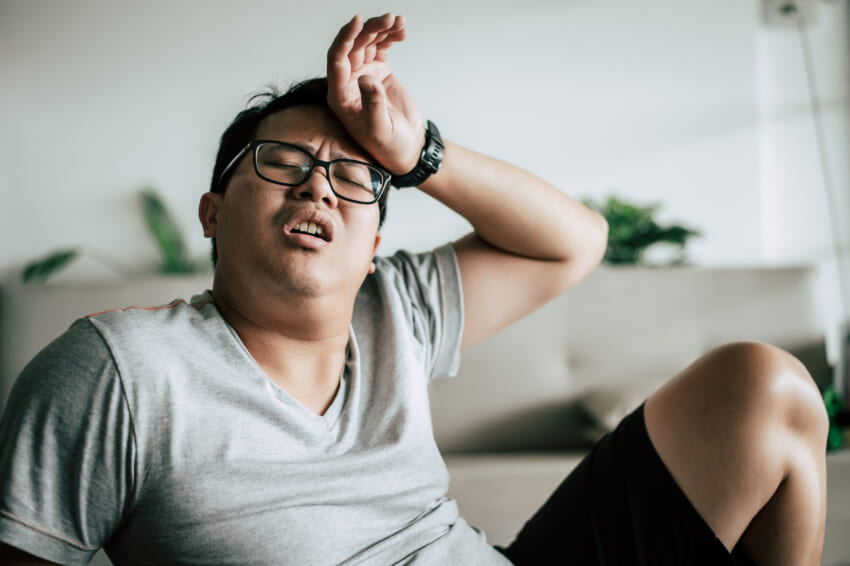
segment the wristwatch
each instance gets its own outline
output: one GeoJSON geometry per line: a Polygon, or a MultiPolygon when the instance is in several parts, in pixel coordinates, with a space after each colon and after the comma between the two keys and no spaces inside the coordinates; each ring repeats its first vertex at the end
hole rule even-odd
{"type": "Polygon", "coordinates": [[[424,182],[428,177],[438,171],[442,163],[445,145],[435,124],[428,119],[426,129],[426,140],[420,156],[419,163],[409,172],[400,176],[393,176],[390,181],[392,185],[398,188],[417,186],[424,182]]]}

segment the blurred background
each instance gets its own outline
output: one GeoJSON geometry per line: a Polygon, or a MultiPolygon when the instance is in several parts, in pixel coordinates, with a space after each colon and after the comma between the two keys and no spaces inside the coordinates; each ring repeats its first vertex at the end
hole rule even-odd
{"type": "MultiPolygon", "coordinates": [[[[390,11],[406,15],[410,38],[391,49],[390,66],[417,98],[424,116],[437,122],[445,137],[537,172],[573,197],[601,199],[613,193],[633,203],[660,203],[660,220],[683,223],[703,233],[687,245],[690,262],[708,266],[816,263],[823,272],[823,309],[829,327],[840,319],[834,248],[846,245],[846,235],[837,239],[829,221],[839,219],[838,231],[847,232],[850,123],[848,116],[848,13],[846,1],[797,1],[804,26],[796,26],[796,16],[783,17],[779,0],[553,0],[449,2],[364,1],[360,2],[223,1],[0,0],[0,279],[15,279],[25,263],[62,247],[96,248],[135,269],[153,269],[159,255],[140,214],[138,189],[151,185],[161,194],[183,228],[192,256],[203,257],[209,253],[196,216],[198,198],[207,188],[219,135],[252,94],[268,84],[284,85],[324,73],[325,51],[338,29],[357,11],[368,16],[390,11]],[[821,123],[829,162],[818,150],[816,121],[821,123]],[[803,30],[812,54],[808,70],[801,40],[803,30]],[[825,172],[832,178],[833,199],[826,198],[825,172]],[[814,94],[806,74],[815,72],[814,94]]],[[[381,252],[427,249],[467,232],[467,222],[413,189],[392,192],[381,252]]],[[[116,276],[85,253],[56,280],[102,279],[116,276]]]]}
{"type": "MultiPolygon", "coordinates": [[[[836,361],[841,321],[847,319],[836,257],[847,255],[850,226],[850,113],[850,14],[845,0],[796,0],[797,13],[787,11],[785,0],[563,0],[386,1],[196,0],[0,0],[0,286],[16,282],[25,264],[63,247],[88,250],[49,283],[115,280],[116,274],[95,257],[103,253],[138,272],[156,272],[160,253],[146,226],[138,192],[144,187],[154,187],[174,215],[192,257],[207,258],[209,248],[196,217],[198,198],[207,189],[219,135],[252,95],[269,83],[282,86],[325,73],[325,53],[335,33],[357,11],[366,16],[392,11],[406,15],[410,38],[392,49],[389,64],[447,138],[534,171],[574,197],[602,201],[611,194],[633,204],[658,205],[658,222],[683,224],[702,233],[688,242],[687,258],[698,267],[814,264],[819,270],[819,302],[831,361],[836,361]]],[[[467,222],[415,190],[393,191],[380,252],[428,249],[468,232],[467,222]]]]}

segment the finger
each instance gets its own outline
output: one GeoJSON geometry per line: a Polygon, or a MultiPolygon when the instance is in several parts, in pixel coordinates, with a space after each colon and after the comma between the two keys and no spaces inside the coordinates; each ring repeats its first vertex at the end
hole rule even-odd
{"type": "Polygon", "coordinates": [[[389,32],[384,35],[375,43],[379,45],[383,43],[396,43],[402,41],[406,38],[408,34],[408,30],[404,28],[396,31],[389,32]]]}
{"type": "Polygon", "coordinates": [[[393,44],[404,40],[407,36],[406,21],[404,16],[398,15],[391,27],[383,33],[380,37],[376,38],[377,56],[379,60],[386,61],[386,52],[393,44]]]}
{"type": "Polygon", "coordinates": [[[395,17],[395,21],[391,27],[390,32],[396,32],[401,30],[405,28],[406,24],[406,19],[403,15],[399,15],[395,17]]]}
{"type": "Polygon", "coordinates": [[[387,126],[386,120],[387,112],[387,96],[383,84],[373,76],[368,75],[364,75],[358,78],[358,86],[360,90],[363,111],[366,117],[368,128],[373,136],[381,134],[387,126]]]}
{"type": "Polygon", "coordinates": [[[341,28],[337,34],[328,51],[328,56],[347,56],[353,46],[356,39],[363,29],[364,24],[361,16],[357,13],[352,19],[341,28]]]}
{"type": "Polygon", "coordinates": [[[356,38],[349,54],[349,62],[353,70],[359,69],[364,64],[373,60],[375,51],[374,44],[385,35],[386,31],[394,25],[395,17],[390,14],[386,14],[377,18],[371,18],[364,23],[363,28],[356,38]]]}
{"type": "Polygon", "coordinates": [[[407,30],[403,26],[399,27],[394,25],[389,29],[383,31],[377,34],[373,42],[374,44],[379,45],[385,41],[396,42],[401,41],[407,37],[407,30]]]}
{"type": "Polygon", "coordinates": [[[376,43],[376,48],[375,59],[381,61],[386,61],[386,53],[393,44],[403,41],[407,36],[407,32],[406,28],[401,30],[387,35],[380,41],[376,43]]]}
{"type": "Polygon", "coordinates": [[[354,44],[356,38],[363,28],[363,21],[361,16],[357,14],[345,25],[341,28],[331,45],[327,54],[328,76],[330,80],[332,74],[338,72],[350,72],[349,61],[348,56],[354,44]]]}
{"type": "Polygon", "coordinates": [[[380,18],[390,17],[386,19],[386,26],[381,30],[387,33],[391,33],[399,30],[404,28],[406,24],[406,18],[402,15],[393,16],[392,14],[386,14],[380,18]]]}
{"type": "Polygon", "coordinates": [[[364,62],[369,62],[374,61],[376,56],[377,48],[374,44],[369,44],[363,51],[364,62]]]}
{"type": "Polygon", "coordinates": [[[398,20],[401,18],[403,26],[403,17],[394,15],[391,13],[386,13],[380,16],[369,18],[364,24],[364,33],[378,33],[390,30],[399,24],[398,20]]]}
{"type": "Polygon", "coordinates": [[[371,18],[364,23],[362,31],[356,39],[353,48],[355,50],[363,49],[378,42],[389,33],[397,31],[404,27],[404,18],[401,16],[393,16],[390,12],[382,16],[371,18]]]}
{"type": "Polygon", "coordinates": [[[374,57],[379,45],[383,42],[387,35],[384,31],[383,33],[377,34],[373,41],[366,46],[365,45],[364,51],[366,55],[365,59],[367,62],[374,60],[374,57]]]}

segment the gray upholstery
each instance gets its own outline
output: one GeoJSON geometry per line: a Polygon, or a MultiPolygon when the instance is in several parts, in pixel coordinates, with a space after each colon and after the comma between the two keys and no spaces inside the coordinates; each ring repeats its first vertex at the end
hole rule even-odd
{"type": "Polygon", "coordinates": [[[464,353],[458,377],[433,383],[431,394],[436,439],[444,453],[511,449],[574,448],[576,431],[557,431],[553,426],[576,423],[578,417],[563,408],[565,402],[595,386],[621,387],[638,382],[665,381],[709,349],[730,341],[753,340],[768,342],[801,353],[816,353],[807,362],[824,381],[823,331],[815,299],[815,272],[805,267],[734,269],[676,268],[636,269],[602,267],[557,300],[464,353]]]}

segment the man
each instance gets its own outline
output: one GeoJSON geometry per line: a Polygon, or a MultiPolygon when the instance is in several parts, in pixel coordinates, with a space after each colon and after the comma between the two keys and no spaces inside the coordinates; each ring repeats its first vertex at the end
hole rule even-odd
{"type": "Polygon", "coordinates": [[[404,19],[389,14],[365,21],[356,16],[339,32],[328,53],[328,80],[304,83],[288,94],[242,113],[223,136],[210,192],[202,196],[199,212],[205,235],[213,239],[216,265],[213,292],[153,310],[131,309],[83,318],[35,359],[21,375],[2,426],[0,528],[5,564],[84,563],[102,544],[118,564],[724,564],[817,565],[825,521],[825,414],[816,389],[797,359],[765,344],[734,344],[709,353],[672,380],[594,449],[507,549],[496,549],[459,517],[455,503],[445,497],[448,478],[431,434],[426,391],[428,379],[456,371],[459,349],[478,342],[566,290],[598,265],[607,241],[604,219],[531,174],[443,140],[433,125],[424,123],[412,98],[388,69],[387,48],[405,38],[404,19]],[[474,234],[427,254],[375,258],[390,171],[396,185],[415,185],[470,220],[474,234]]]}

